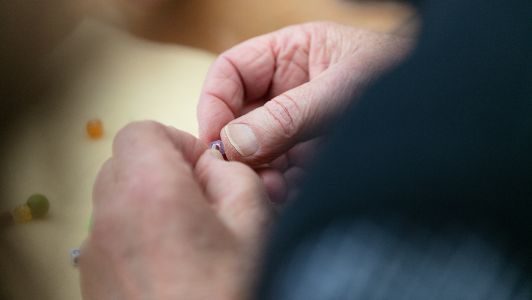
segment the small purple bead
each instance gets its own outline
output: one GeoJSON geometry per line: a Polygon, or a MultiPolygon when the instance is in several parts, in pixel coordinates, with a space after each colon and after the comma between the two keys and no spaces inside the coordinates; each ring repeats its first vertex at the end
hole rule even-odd
{"type": "Polygon", "coordinates": [[[225,158],[225,154],[223,142],[221,140],[217,140],[210,143],[209,146],[211,149],[218,150],[225,158]]]}
{"type": "Polygon", "coordinates": [[[73,248],[75,249],[71,249],[70,252],[71,262],[73,266],[77,267],[79,264],[80,250],[77,248],[73,248]]]}

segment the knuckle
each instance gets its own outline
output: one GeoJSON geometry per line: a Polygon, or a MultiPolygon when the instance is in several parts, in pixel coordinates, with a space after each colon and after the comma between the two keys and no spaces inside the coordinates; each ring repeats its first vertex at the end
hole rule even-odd
{"type": "Polygon", "coordinates": [[[142,199],[150,195],[148,191],[157,191],[158,173],[154,172],[146,172],[146,168],[141,167],[130,169],[129,173],[122,183],[120,187],[127,199],[126,201],[131,201],[139,198],[142,199]]]}
{"type": "Polygon", "coordinates": [[[339,24],[331,21],[313,21],[315,22],[311,22],[303,24],[303,29],[308,32],[311,33],[318,35],[322,35],[326,36],[328,31],[334,30],[334,29],[339,27],[339,24]]]}
{"type": "Polygon", "coordinates": [[[154,121],[135,121],[137,122],[132,122],[126,125],[126,126],[119,130],[115,137],[114,141],[114,145],[126,144],[135,141],[137,136],[142,132],[157,132],[165,130],[165,126],[161,124],[154,121]]]}
{"type": "Polygon", "coordinates": [[[154,170],[140,166],[139,168],[131,169],[129,173],[119,185],[118,188],[121,192],[122,196],[115,200],[121,202],[125,205],[141,206],[156,203],[161,203],[168,198],[168,191],[173,183],[172,176],[167,176],[154,170]]]}
{"type": "Polygon", "coordinates": [[[173,206],[177,200],[182,199],[189,195],[186,191],[194,191],[195,183],[194,173],[190,165],[182,164],[176,165],[172,169],[173,173],[167,172],[161,172],[157,166],[153,166],[139,165],[129,169],[127,173],[117,183],[116,188],[119,194],[114,200],[118,203],[119,201],[123,205],[129,205],[132,210],[143,208],[165,207],[167,205],[173,206]]]}
{"type": "Polygon", "coordinates": [[[285,94],[283,94],[267,102],[264,107],[266,111],[271,118],[274,123],[278,126],[286,137],[293,137],[298,133],[299,129],[299,125],[302,119],[302,114],[301,109],[295,100],[291,97],[285,94]]]}
{"type": "Polygon", "coordinates": [[[323,20],[320,21],[317,21],[306,23],[307,28],[318,30],[322,30],[324,28],[333,27],[337,25],[338,24],[331,21],[323,20]]]}

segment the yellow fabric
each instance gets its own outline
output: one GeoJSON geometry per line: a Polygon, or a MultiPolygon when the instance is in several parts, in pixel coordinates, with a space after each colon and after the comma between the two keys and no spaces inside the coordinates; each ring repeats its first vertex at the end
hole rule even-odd
{"type": "Polygon", "coordinates": [[[51,205],[49,215],[44,219],[0,229],[0,298],[17,299],[40,299],[67,300],[80,299],[78,271],[70,265],[69,249],[78,247],[86,236],[91,209],[91,188],[99,168],[110,155],[112,139],[118,130],[130,121],[152,119],[195,134],[197,129],[195,109],[204,77],[214,58],[212,54],[185,47],[155,44],[140,40],[92,20],[86,20],[75,30],[53,54],[48,67],[66,85],[49,98],[41,100],[39,105],[29,108],[26,114],[13,125],[10,136],[2,142],[3,152],[1,157],[3,191],[0,206],[2,210],[11,209],[25,201],[32,193],[42,193],[48,197],[51,205]],[[105,132],[102,139],[95,141],[88,138],[85,131],[86,122],[94,118],[101,118],[105,132]]]}

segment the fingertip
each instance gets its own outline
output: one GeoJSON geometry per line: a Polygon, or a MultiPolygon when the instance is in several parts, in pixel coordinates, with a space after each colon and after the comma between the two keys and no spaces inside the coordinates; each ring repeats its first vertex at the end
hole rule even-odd
{"type": "Polygon", "coordinates": [[[226,129],[227,126],[224,126],[220,132],[220,139],[221,139],[224,146],[224,150],[225,154],[229,161],[243,161],[243,157],[234,145],[234,141],[233,143],[230,138],[227,134],[226,129]]]}
{"type": "Polygon", "coordinates": [[[207,149],[205,155],[212,159],[224,161],[224,159],[222,153],[220,151],[213,149],[207,149]]]}
{"type": "Polygon", "coordinates": [[[244,123],[230,123],[221,130],[220,137],[224,145],[226,158],[231,161],[239,161],[251,166],[258,166],[271,161],[273,157],[270,157],[269,152],[265,152],[263,145],[261,145],[253,127],[244,123]]]}
{"type": "Polygon", "coordinates": [[[195,167],[200,173],[200,175],[208,172],[208,169],[217,168],[218,161],[219,162],[224,162],[224,160],[222,154],[218,151],[210,148],[205,150],[199,158],[197,163],[195,167]]]}
{"type": "Polygon", "coordinates": [[[299,141],[299,134],[288,134],[281,123],[291,123],[291,121],[278,121],[288,119],[287,115],[276,117],[276,115],[281,114],[278,110],[284,110],[278,106],[276,109],[267,109],[266,107],[271,101],[264,106],[260,107],[241,117],[228,123],[221,131],[220,135],[222,140],[226,146],[227,157],[231,160],[235,160],[240,161],[252,166],[258,166],[265,163],[269,163],[287,151],[299,141]]]}
{"type": "Polygon", "coordinates": [[[187,132],[183,131],[171,126],[167,126],[166,128],[168,136],[171,140],[176,148],[181,152],[190,163],[195,164],[203,152],[208,148],[207,143],[202,140],[195,137],[191,134],[187,132]]]}

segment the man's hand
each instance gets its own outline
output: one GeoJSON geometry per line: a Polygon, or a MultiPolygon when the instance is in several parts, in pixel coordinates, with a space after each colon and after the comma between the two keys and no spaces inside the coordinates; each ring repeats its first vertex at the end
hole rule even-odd
{"type": "Polygon", "coordinates": [[[237,46],[220,55],[211,68],[204,85],[198,108],[200,138],[206,142],[222,138],[228,157],[232,160],[238,160],[254,166],[270,163],[275,168],[260,172],[273,199],[283,197],[302,172],[301,168],[314,149],[316,141],[306,142],[322,134],[328,122],[336,116],[347,106],[349,101],[366,86],[369,81],[400,60],[408,51],[411,42],[403,38],[356,29],[331,23],[309,23],[302,25],[289,27],[279,31],[252,39],[237,46]]]}
{"type": "Polygon", "coordinates": [[[154,122],[143,122],[129,125],[118,134],[113,144],[113,155],[102,168],[95,184],[93,196],[93,209],[94,225],[89,237],[81,249],[80,266],[82,292],[84,299],[241,299],[246,297],[253,282],[261,243],[271,216],[266,193],[259,178],[253,170],[241,163],[223,161],[215,150],[206,150],[206,145],[190,135],[154,122]]]}

